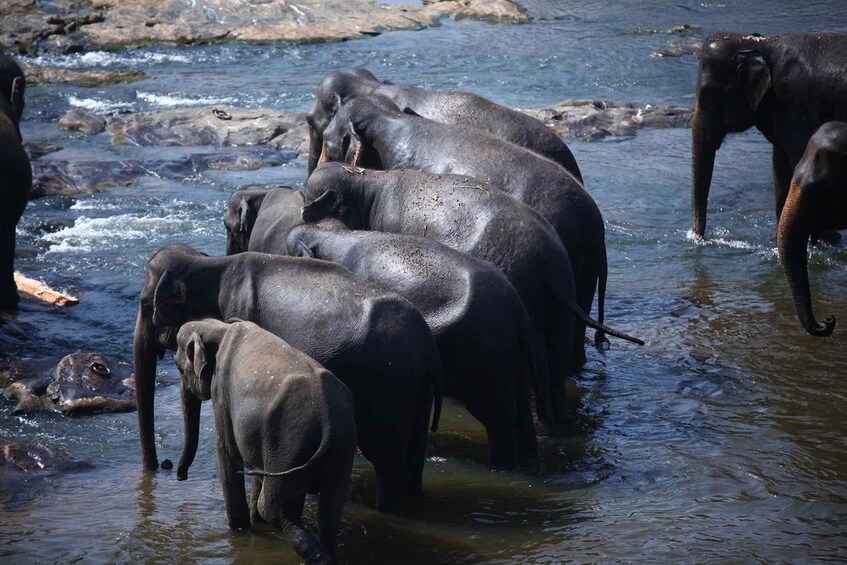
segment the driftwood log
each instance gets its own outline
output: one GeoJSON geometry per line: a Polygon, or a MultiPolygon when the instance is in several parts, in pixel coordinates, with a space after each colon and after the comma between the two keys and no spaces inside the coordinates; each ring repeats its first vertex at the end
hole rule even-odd
{"type": "Polygon", "coordinates": [[[19,272],[14,272],[14,279],[19,292],[38,299],[52,305],[63,306],[74,305],[79,303],[79,299],[66,293],[55,290],[49,287],[46,283],[26,277],[19,272]]]}

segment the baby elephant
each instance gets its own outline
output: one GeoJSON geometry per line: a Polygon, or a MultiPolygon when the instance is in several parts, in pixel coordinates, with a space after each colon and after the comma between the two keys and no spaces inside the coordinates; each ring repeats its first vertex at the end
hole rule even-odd
{"type": "Polygon", "coordinates": [[[183,324],[177,335],[178,348],[175,360],[182,374],[182,392],[186,441],[177,474],[179,480],[185,480],[197,449],[201,400],[212,399],[216,424],[219,467],[229,525],[233,529],[248,529],[251,519],[263,519],[283,532],[299,555],[308,563],[333,563],[336,541],[357,443],[352,394],[334,375],[308,356],[252,322],[225,323],[217,320],[207,319],[183,324]],[[305,499],[308,492],[318,492],[318,540],[300,522],[305,499]],[[244,474],[253,475],[249,511],[245,491],[244,474]]]}

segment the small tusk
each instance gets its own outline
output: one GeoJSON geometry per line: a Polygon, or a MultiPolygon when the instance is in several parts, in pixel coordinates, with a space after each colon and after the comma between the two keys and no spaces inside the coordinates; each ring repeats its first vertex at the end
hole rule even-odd
{"type": "Polygon", "coordinates": [[[327,162],[328,161],[327,148],[326,142],[322,142],[322,148],[320,156],[318,162],[318,164],[322,164],[327,162]]]}
{"type": "Polygon", "coordinates": [[[353,163],[352,163],[354,167],[359,167],[359,166],[361,159],[361,152],[362,144],[360,143],[358,144],[357,145],[356,150],[353,157],[353,163]]]}

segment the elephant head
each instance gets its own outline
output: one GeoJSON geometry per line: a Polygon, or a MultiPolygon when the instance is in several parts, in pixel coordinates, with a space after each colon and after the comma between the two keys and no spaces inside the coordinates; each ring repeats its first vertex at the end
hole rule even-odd
{"type": "Polygon", "coordinates": [[[227,232],[226,253],[228,255],[247,251],[251,233],[263,201],[270,189],[245,189],[234,192],[229,200],[224,218],[224,224],[227,232]]]}
{"type": "Polygon", "coordinates": [[[349,229],[368,229],[370,225],[369,215],[375,198],[380,189],[375,172],[336,163],[326,163],[317,168],[306,182],[306,197],[307,203],[302,209],[301,215],[305,223],[324,223],[330,220],[337,220],[349,229]]]}
{"type": "Polygon", "coordinates": [[[24,108],[25,80],[24,72],[15,60],[7,55],[0,53],[0,94],[7,100],[11,107],[11,117],[17,126],[22,116],[24,108]]]}
{"type": "Polygon", "coordinates": [[[143,462],[145,469],[156,470],[157,464],[154,430],[153,408],[157,357],[162,358],[166,349],[176,349],[175,335],[180,326],[188,321],[217,315],[216,306],[202,299],[218,291],[215,286],[204,280],[196,286],[203,288],[202,292],[189,292],[189,282],[195,271],[195,260],[205,255],[185,246],[169,246],[157,252],[149,262],[144,286],[141,291],[133,341],[133,357],[136,393],[143,462]]]}
{"type": "Polygon", "coordinates": [[[706,41],[700,54],[700,68],[697,81],[695,110],[692,119],[692,230],[696,236],[702,237],[705,231],[708,198],[716,153],[727,133],[744,131],[755,125],[758,112],[762,102],[772,85],[772,76],[768,55],[768,40],[760,36],[717,35],[710,38],[706,41]]]}
{"type": "Polygon", "coordinates": [[[202,401],[211,399],[212,380],[216,367],[216,356],[221,341],[230,325],[212,318],[198,322],[188,322],[181,327],[176,338],[177,348],[174,360],[182,376],[181,395],[183,407],[183,416],[185,435],[185,443],[178,467],[177,474],[178,481],[187,479],[187,472],[195,457],[199,438],[200,408],[202,401]]]}
{"type": "Polygon", "coordinates": [[[821,322],[817,322],[812,309],[808,273],[807,245],[811,234],[833,229],[847,228],[847,122],[828,122],[819,128],[809,141],[805,153],[795,169],[785,206],[780,217],[777,234],[779,257],[791,290],[800,323],[809,334],[817,336],[829,336],[836,325],[835,318],[831,316],[821,322]]]}
{"type": "Polygon", "coordinates": [[[318,164],[323,145],[323,133],[343,103],[353,96],[371,91],[376,86],[381,84],[372,73],[362,68],[358,68],[348,71],[335,72],[324,78],[317,90],[314,104],[306,116],[310,134],[310,145],[308,165],[308,175],[313,172],[318,164]]]}
{"type": "MultiPolygon", "coordinates": [[[[319,162],[342,162],[358,167],[373,169],[384,169],[378,148],[373,143],[374,133],[379,127],[379,120],[388,120],[403,114],[390,100],[382,96],[374,95],[365,97],[361,96],[353,98],[341,105],[334,118],[324,130],[323,145],[319,162]]],[[[405,111],[409,113],[414,113],[410,110],[405,111]]]]}

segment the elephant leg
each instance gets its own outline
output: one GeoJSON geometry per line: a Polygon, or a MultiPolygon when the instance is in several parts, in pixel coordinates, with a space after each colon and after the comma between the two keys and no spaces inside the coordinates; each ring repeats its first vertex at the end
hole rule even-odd
{"type": "Polygon", "coordinates": [[[533,343],[536,371],[534,384],[536,412],[538,418],[542,423],[549,437],[556,437],[561,434],[555,421],[550,392],[550,363],[546,337],[542,329],[536,328],[533,332],[533,343]]]}
{"type": "Polygon", "coordinates": [[[571,425],[573,418],[567,406],[566,389],[567,379],[573,375],[574,371],[571,364],[573,357],[572,347],[574,342],[574,331],[575,325],[572,317],[568,315],[558,323],[554,325],[547,333],[547,346],[550,369],[550,393],[554,416],[558,423],[567,427],[571,425]]]}
{"type": "Polygon", "coordinates": [[[249,502],[250,513],[253,524],[264,520],[258,511],[258,506],[262,491],[263,477],[255,475],[251,477],[251,486],[249,502]]]}
{"type": "Polygon", "coordinates": [[[433,399],[432,381],[426,377],[419,387],[415,416],[411,426],[408,443],[407,468],[407,493],[411,495],[419,495],[423,493],[422,478],[426,455],[426,449],[433,399]]]}
{"type": "Polygon", "coordinates": [[[515,394],[515,434],[518,451],[518,457],[522,461],[536,457],[538,453],[538,446],[534,422],[533,422],[531,409],[530,372],[528,366],[518,374],[515,383],[516,387],[515,394]]]}
{"type": "Polygon", "coordinates": [[[472,385],[472,390],[461,391],[459,398],[470,413],[475,418],[486,428],[489,450],[489,463],[494,468],[513,468],[517,460],[517,444],[515,420],[515,400],[499,385],[504,376],[487,374],[482,378],[476,379],[468,385],[472,385]]]}
{"type": "Polygon", "coordinates": [[[15,223],[4,220],[0,220],[0,310],[11,309],[17,306],[19,299],[16,285],[14,281],[14,263],[15,241],[15,223]]]}
{"type": "Polygon", "coordinates": [[[265,477],[263,484],[263,494],[264,506],[261,510],[265,520],[283,534],[301,558],[307,563],[331,563],[332,559],[328,552],[304,525],[302,521],[302,516],[305,500],[311,479],[308,475],[301,473],[286,477],[265,477]]]}
{"type": "Polygon", "coordinates": [[[352,451],[344,462],[338,462],[337,467],[334,468],[330,478],[321,486],[317,514],[319,540],[330,556],[334,558],[337,542],[337,536],[341,523],[343,507],[346,500],[353,460],[352,451]]]}
{"type": "Polygon", "coordinates": [[[221,483],[222,485],[229,527],[235,530],[241,530],[250,528],[250,512],[247,502],[244,477],[242,473],[244,468],[243,460],[235,441],[231,422],[228,411],[224,407],[215,405],[215,414],[217,437],[216,441],[221,483]]]}

